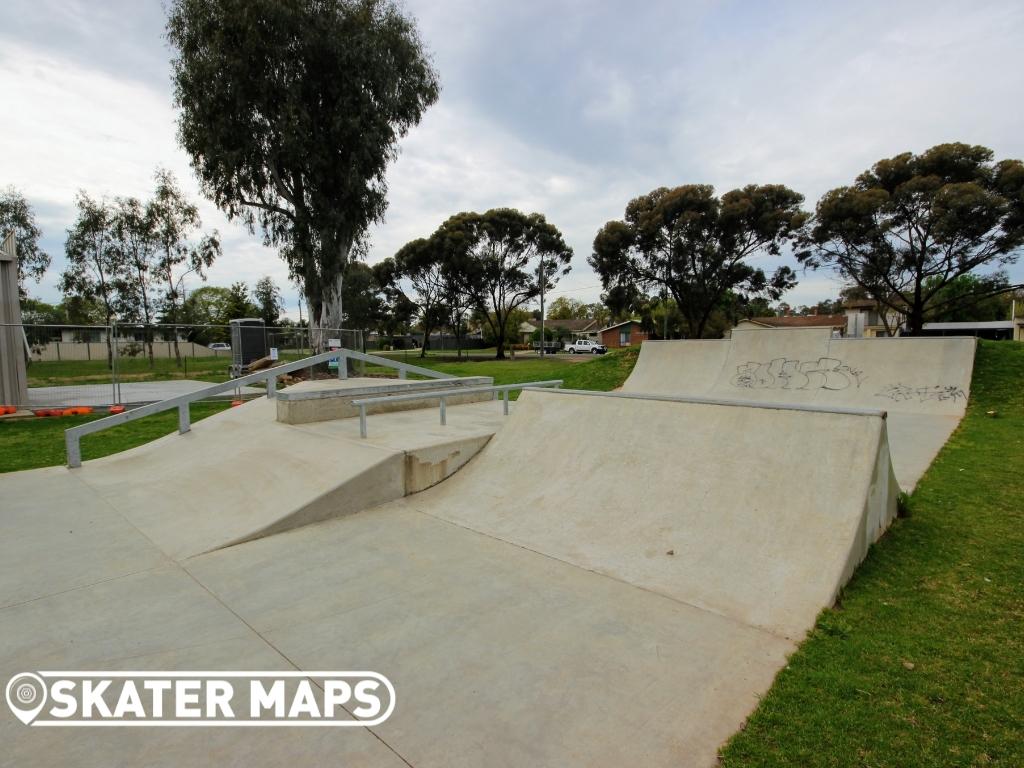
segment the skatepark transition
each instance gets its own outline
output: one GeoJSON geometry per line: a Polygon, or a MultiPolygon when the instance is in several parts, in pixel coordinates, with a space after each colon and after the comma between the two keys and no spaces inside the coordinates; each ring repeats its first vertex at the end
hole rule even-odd
{"type": "Polygon", "coordinates": [[[0,521],[0,671],[7,676],[30,669],[363,669],[381,671],[394,684],[397,704],[391,717],[370,729],[156,728],[39,729],[0,717],[0,737],[12,764],[180,764],[444,766],[622,765],[713,766],[719,746],[740,727],[793,651],[895,516],[899,490],[912,488],[962,416],[969,392],[975,342],[962,339],[837,340],[815,331],[753,330],[719,341],[647,342],[621,393],[525,390],[507,418],[496,401],[450,406],[444,428],[431,408],[374,415],[369,439],[361,440],[355,418],[287,425],[264,400],[203,420],[195,429],[75,470],[52,468],[0,476],[4,508],[0,521]],[[188,477],[222,475],[232,464],[223,440],[228,433],[247,444],[246,462],[274,482],[242,489],[229,480],[212,497],[189,488],[188,477]],[[395,477],[413,460],[452,463],[431,482],[411,488],[395,477]],[[170,465],[180,483],[159,485],[159,500],[146,500],[146,470],[170,465]],[[259,454],[287,444],[301,458],[276,465],[259,454]],[[103,467],[130,467],[136,480],[126,485],[103,467]]]}

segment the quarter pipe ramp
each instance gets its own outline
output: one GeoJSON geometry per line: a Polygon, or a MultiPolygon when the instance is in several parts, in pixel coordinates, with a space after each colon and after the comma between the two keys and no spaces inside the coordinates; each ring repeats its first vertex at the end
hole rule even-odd
{"type": "MultiPolygon", "coordinates": [[[[896,476],[903,489],[911,491],[963,416],[969,395],[976,340],[969,338],[834,339],[828,330],[814,329],[734,330],[731,339],[716,340],[644,342],[636,367],[622,389],[627,392],[722,398],[759,402],[799,403],[830,407],[857,407],[887,410],[888,430],[896,476]]],[[[815,444],[822,442],[819,436],[812,436],[815,444]]]]}

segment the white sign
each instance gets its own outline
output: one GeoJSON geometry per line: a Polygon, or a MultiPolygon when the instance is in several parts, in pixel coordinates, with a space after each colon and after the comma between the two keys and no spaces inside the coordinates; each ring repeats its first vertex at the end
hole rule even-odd
{"type": "Polygon", "coordinates": [[[332,349],[341,347],[341,339],[328,339],[328,347],[332,348],[332,349]]]}
{"type": "Polygon", "coordinates": [[[270,350],[270,358],[273,362],[279,360],[279,355],[278,348],[271,347],[270,350]]]}
{"type": "Polygon", "coordinates": [[[22,723],[35,727],[58,726],[343,726],[366,727],[381,724],[391,715],[395,705],[395,689],[388,679],[373,671],[250,671],[228,672],[196,671],[146,671],[44,671],[16,674],[6,685],[6,698],[11,711],[22,723]],[[309,680],[319,680],[315,687],[309,680]]]}

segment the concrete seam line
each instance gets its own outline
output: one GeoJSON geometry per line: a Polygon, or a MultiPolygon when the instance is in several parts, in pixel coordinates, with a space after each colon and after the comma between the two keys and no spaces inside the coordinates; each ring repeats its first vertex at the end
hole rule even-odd
{"type": "MultiPolygon", "coordinates": [[[[214,592],[208,588],[205,584],[182,563],[176,563],[198,586],[246,627],[257,637],[275,652],[298,672],[306,671],[273,643],[257,630],[214,592]]],[[[372,727],[364,726],[364,728],[399,759],[410,768],[416,768],[407,759],[385,740],[372,727]]],[[[343,705],[338,705],[354,718],[355,716],[352,711],[343,705]]]]}
{"type": "Polygon", "coordinates": [[[129,572],[87,583],[73,586],[18,602],[0,606],[0,613],[8,609],[28,605],[39,601],[104,584],[122,579],[165,568],[176,563],[161,552],[161,556],[166,557],[165,561],[153,566],[129,572]]]}
{"type": "Polygon", "coordinates": [[[524,390],[549,392],[562,394],[683,403],[732,407],[746,407],[773,410],[787,410],[804,412],[877,417],[883,419],[887,419],[887,411],[883,410],[845,407],[831,407],[802,404],[793,404],[718,398],[708,398],[696,396],[678,396],[615,391],[603,391],[568,389],[563,388],[557,389],[524,387],[524,390]]]}
{"type": "Polygon", "coordinates": [[[623,585],[692,609],[715,616],[727,622],[749,629],[764,633],[787,642],[798,644],[802,642],[803,638],[792,638],[763,626],[747,623],[737,618],[706,607],[700,606],[637,584],[633,584],[606,572],[591,569],[553,555],[536,550],[528,546],[496,536],[438,516],[410,504],[406,506],[413,511],[438,521],[486,538],[506,544],[578,570],[593,574],[598,577],[605,578],[623,585]]]}

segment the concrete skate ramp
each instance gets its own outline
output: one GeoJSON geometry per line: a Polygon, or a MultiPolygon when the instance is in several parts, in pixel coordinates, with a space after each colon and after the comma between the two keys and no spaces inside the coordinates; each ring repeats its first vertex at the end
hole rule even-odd
{"type": "Polygon", "coordinates": [[[436,427],[436,412],[424,410],[372,418],[377,432],[371,440],[360,440],[357,419],[297,426],[278,423],[274,401],[260,398],[197,422],[186,435],[172,434],[130,450],[89,462],[70,472],[173,559],[180,560],[207,551],[359,511],[398,498],[432,484],[451,474],[483,447],[502,420],[497,403],[456,407],[448,430],[436,427]],[[471,414],[488,411],[477,419],[471,414]]]}
{"type": "Polygon", "coordinates": [[[756,401],[884,409],[889,413],[888,432],[896,477],[903,488],[911,491],[963,416],[968,399],[976,344],[973,338],[904,338],[832,339],[830,331],[819,329],[760,329],[734,331],[731,339],[691,341],[645,342],[634,370],[623,386],[623,391],[756,401]]]}
{"type": "Polygon", "coordinates": [[[464,471],[407,503],[423,512],[788,638],[801,638],[894,516],[897,491],[891,472],[884,415],[877,411],[864,414],[717,405],[581,393],[529,391],[520,398],[514,418],[464,471]],[[843,440],[808,440],[813,434],[843,434],[843,440]]]}
{"type": "MultiPolygon", "coordinates": [[[[243,426],[265,407],[254,403],[196,424],[194,435],[168,437],[134,468],[109,462],[144,486],[145,472],[163,471],[179,481],[160,480],[161,495],[186,482],[201,457],[202,427],[248,436],[270,457],[289,441],[312,440],[310,453],[228,476],[221,464],[177,497],[177,511],[156,494],[133,496],[130,486],[102,488],[88,472],[55,468],[0,477],[0,674],[32,669],[375,669],[395,683],[398,705],[393,716],[374,729],[99,729],[90,734],[86,751],[71,729],[27,728],[0,712],[0,740],[17,765],[207,764],[218,761],[266,767],[332,764],[417,767],[643,765],[712,766],[718,746],[741,726],[816,615],[830,601],[895,511],[883,415],[712,405],[616,395],[526,391],[487,448],[439,486],[358,512],[193,556],[168,558],[175,514],[179,527],[199,526],[217,505],[185,510],[223,477],[223,488],[206,496],[224,504],[234,493],[254,497],[264,481],[311,484],[358,428],[352,420],[292,427],[271,420],[266,427],[243,426]],[[841,431],[847,439],[809,445],[807,434],[841,431]],[[198,458],[191,464],[171,445],[191,446],[198,458]],[[328,452],[314,473],[312,451],[328,452]]],[[[417,411],[372,417],[371,436],[412,426],[417,411]]],[[[476,406],[460,406],[437,428],[435,412],[423,413],[438,430],[451,434],[476,406]]]]}
{"type": "Polygon", "coordinates": [[[716,749],[741,725],[822,608],[827,606],[895,512],[896,487],[891,475],[882,413],[842,413],[700,404],[608,394],[527,390],[504,427],[465,468],[433,488],[359,514],[202,555],[187,563],[191,575],[300,669],[357,663],[382,672],[394,683],[400,703],[392,717],[373,732],[411,766],[627,765],[701,767],[714,765],[716,749]],[[806,434],[841,430],[848,438],[808,447],[806,434]]]}

